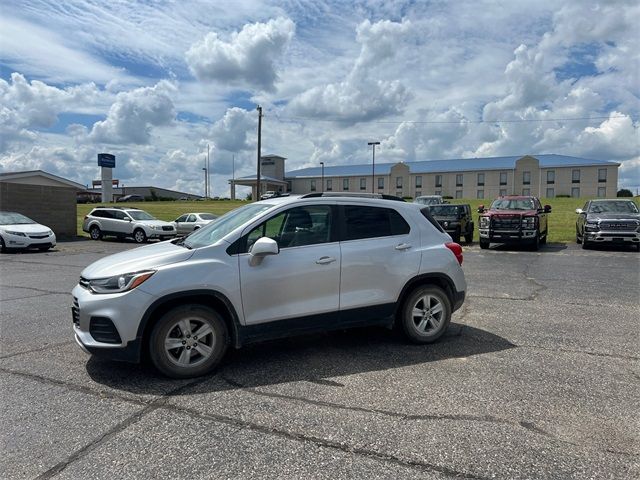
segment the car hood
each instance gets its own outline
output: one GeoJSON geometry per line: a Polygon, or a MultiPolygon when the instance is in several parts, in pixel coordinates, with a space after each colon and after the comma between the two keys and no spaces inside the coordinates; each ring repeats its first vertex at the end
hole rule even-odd
{"type": "Polygon", "coordinates": [[[591,221],[610,220],[640,220],[640,214],[624,213],[588,213],[587,216],[587,220],[591,221]]]}
{"type": "Polygon", "coordinates": [[[42,233],[49,232],[50,228],[40,224],[10,224],[6,225],[0,225],[0,229],[11,231],[21,232],[27,234],[42,233]]]}
{"type": "Polygon", "coordinates": [[[149,226],[174,226],[174,222],[168,222],[160,220],[139,220],[134,222],[149,226]]]}
{"type": "Polygon", "coordinates": [[[484,214],[487,215],[498,216],[502,215],[507,216],[534,215],[538,214],[537,210],[489,210],[484,214]]]}
{"type": "Polygon", "coordinates": [[[130,250],[105,257],[91,264],[82,271],[81,276],[87,279],[105,278],[116,275],[158,268],[162,266],[184,261],[188,259],[193,255],[193,251],[169,242],[162,242],[155,244],[141,247],[130,250]]]}

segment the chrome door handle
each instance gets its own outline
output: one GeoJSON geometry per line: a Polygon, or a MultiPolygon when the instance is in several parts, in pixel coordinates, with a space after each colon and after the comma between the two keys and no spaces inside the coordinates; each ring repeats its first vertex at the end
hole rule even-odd
{"type": "Polygon", "coordinates": [[[411,248],[411,246],[410,244],[402,243],[395,246],[396,251],[397,250],[406,250],[411,248]]]}
{"type": "Polygon", "coordinates": [[[324,256],[315,261],[316,264],[324,265],[329,264],[336,261],[336,258],[332,257],[324,256]]]}

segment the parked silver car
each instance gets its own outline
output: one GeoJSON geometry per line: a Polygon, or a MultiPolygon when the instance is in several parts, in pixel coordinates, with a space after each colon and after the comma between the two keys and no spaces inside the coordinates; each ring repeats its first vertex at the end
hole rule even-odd
{"type": "Polygon", "coordinates": [[[426,208],[416,204],[380,199],[311,195],[307,197],[281,197],[253,203],[230,212],[184,238],[143,247],[106,257],[84,269],[78,285],[73,289],[73,329],[77,342],[87,353],[138,362],[144,349],[160,372],[178,379],[207,374],[220,362],[229,345],[237,348],[261,340],[310,332],[369,325],[391,326],[397,322],[412,342],[431,343],[444,335],[453,313],[465,300],[466,283],[462,269],[462,250],[440,227],[426,208]]]}
{"type": "Polygon", "coordinates": [[[56,237],[53,231],[49,227],[39,224],[33,220],[19,213],[3,211],[0,214],[0,251],[4,252],[8,249],[21,249],[36,248],[42,251],[46,251],[56,245],[56,237]]]}
{"type": "Polygon", "coordinates": [[[206,225],[217,218],[219,217],[210,213],[186,213],[177,218],[174,222],[177,234],[180,235],[188,234],[206,225]]]}
{"type": "Polygon", "coordinates": [[[132,237],[136,243],[143,243],[150,239],[156,239],[165,240],[176,236],[176,230],[174,224],[157,219],[145,211],[136,208],[116,207],[100,207],[95,208],[83,218],[83,231],[88,232],[92,240],[98,240],[107,235],[115,236],[120,239],[127,237],[132,237]]]}

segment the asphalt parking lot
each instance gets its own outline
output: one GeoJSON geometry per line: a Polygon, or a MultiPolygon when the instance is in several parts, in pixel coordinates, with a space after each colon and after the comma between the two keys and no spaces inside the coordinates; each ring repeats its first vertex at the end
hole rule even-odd
{"type": "Polygon", "coordinates": [[[464,267],[469,287],[466,305],[456,313],[445,339],[432,346],[411,346],[391,331],[371,329],[323,334],[268,343],[232,352],[214,376],[180,382],[160,377],[148,368],[89,358],[76,346],[71,333],[70,292],[84,266],[105,255],[136,246],[131,243],[78,241],[61,243],[51,252],[0,255],[0,309],[2,316],[0,367],[2,410],[0,473],[3,478],[328,478],[443,478],[634,479],[640,477],[639,254],[629,250],[600,249],[584,251],[575,245],[548,245],[539,252],[500,248],[481,251],[476,245],[465,249],[464,267]]]}

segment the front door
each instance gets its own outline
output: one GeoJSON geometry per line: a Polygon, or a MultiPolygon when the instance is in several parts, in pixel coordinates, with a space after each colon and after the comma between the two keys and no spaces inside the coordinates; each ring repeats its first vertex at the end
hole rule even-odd
{"type": "Polygon", "coordinates": [[[244,318],[247,325],[251,325],[287,319],[300,319],[302,328],[309,326],[307,322],[318,321],[339,309],[340,261],[340,246],[335,235],[334,227],[335,209],[329,205],[307,205],[294,207],[276,214],[243,236],[244,243],[239,258],[240,281],[244,318]],[[265,256],[260,263],[251,262],[250,249],[257,239],[268,236],[277,242],[280,249],[278,254],[265,256]]]}

